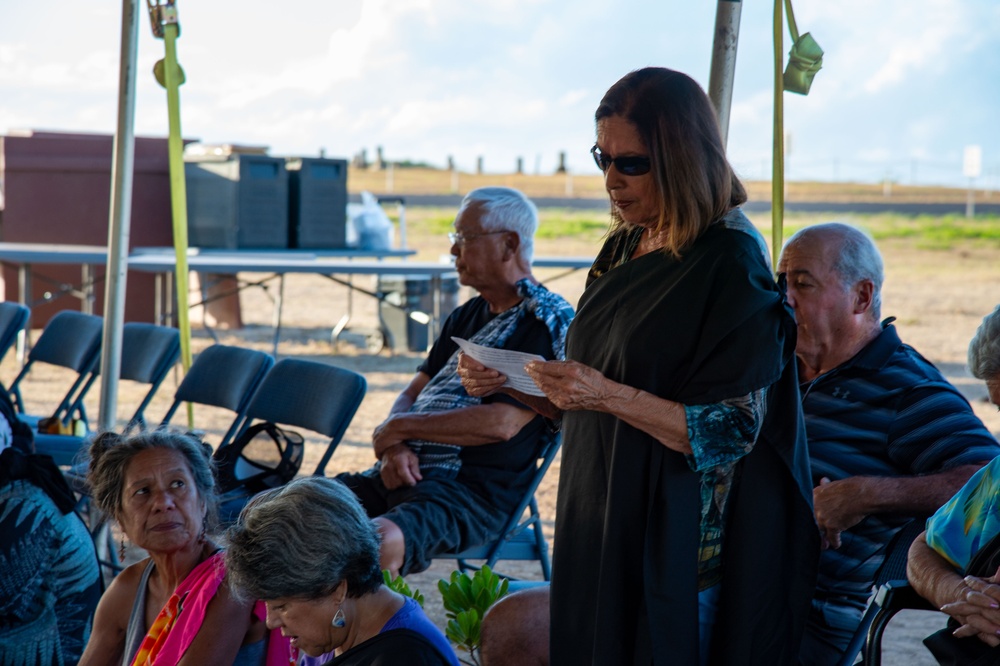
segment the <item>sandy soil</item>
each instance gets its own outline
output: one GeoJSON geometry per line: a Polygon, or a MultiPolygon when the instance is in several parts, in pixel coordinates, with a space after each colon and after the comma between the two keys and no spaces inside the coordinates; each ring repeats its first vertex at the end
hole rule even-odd
{"type": "MultiPolygon", "coordinates": [[[[1000,266],[995,249],[924,250],[907,241],[890,241],[882,245],[887,267],[883,315],[896,317],[901,336],[929,358],[964,392],[993,434],[1000,433],[1000,414],[985,402],[986,388],[965,370],[966,347],[980,320],[1000,301],[1000,266]]],[[[365,374],[369,392],[328,467],[328,473],[361,469],[373,463],[369,434],[383,420],[395,396],[407,384],[421,358],[419,354],[385,352],[374,356],[365,349],[363,331],[377,325],[377,308],[367,296],[354,298],[352,325],[336,346],[331,345],[330,330],[346,310],[346,289],[318,276],[288,275],[285,290],[284,325],[278,354],[336,364],[365,374]]],[[[889,628],[885,663],[912,666],[934,663],[918,640],[943,624],[939,614],[912,612],[902,614],[889,628]]],[[[250,289],[242,295],[244,330],[218,333],[220,342],[271,350],[272,294],[250,289]]],[[[64,373],[50,370],[39,372],[25,388],[25,397],[33,414],[51,410],[68,381],[64,373]]],[[[427,611],[441,624],[444,620],[436,583],[453,569],[451,561],[440,561],[427,572],[411,576],[408,582],[425,593],[427,611]]],[[[583,287],[583,272],[552,279],[563,271],[539,271],[538,277],[575,304],[583,287]]],[[[537,495],[550,540],[559,465],[557,459],[537,495]]],[[[195,424],[216,437],[227,427],[231,416],[200,407],[195,413],[195,424]]],[[[592,254],[596,248],[559,241],[542,241],[535,252],[540,255],[592,254]]],[[[180,376],[177,372],[166,381],[147,413],[154,422],[165,412],[180,376]]],[[[499,569],[521,578],[541,579],[538,564],[500,563],[499,569]]],[[[135,387],[122,386],[118,412],[123,416],[131,414],[142,392],[135,387]]],[[[312,471],[322,450],[321,442],[311,439],[303,469],[312,471]]],[[[10,353],[0,366],[0,377],[8,384],[17,372],[16,361],[10,353]]],[[[193,344],[195,353],[214,341],[204,327],[197,327],[193,344]]],[[[95,386],[87,403],[88,412],[96,419],[99,392],[95,386]]],[[[469,297],[463,287],[461,298],[469,297]]],[[[364,277],[356,282],[364,287],[364,277]]]]}

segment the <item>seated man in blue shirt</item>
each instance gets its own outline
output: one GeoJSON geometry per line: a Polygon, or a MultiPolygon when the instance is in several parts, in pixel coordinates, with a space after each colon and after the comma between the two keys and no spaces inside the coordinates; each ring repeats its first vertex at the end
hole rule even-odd
{"type": "Polygon", "coordinates": [[[436,342],[407,388],[397,397],[388,419],[374,431],[373,442],[378,464],[365,472],[337,476],[358,496],[369,515],[378,523],[382,537],[381,566],[395,574],[423,571],[437,553],[458,551],[499,537],[506,520],[528,488],[541,447],[552,434],[551,423],[506,394],[475,399],[465,391],[456,372],[458,352],[453,336],[487,346],[536,354],[548,359],[563,358],[566,332],[574,311],[564,299],[541,286],[531,274],[532,240],[538,224],[536,207],[520,192],[507,188],[492,187],[473,190],[463,199],[450,240],[460,283],[480,292],[448,317],[436,342]]]}
{"type": "Polygon", "coordinates": [[[922,356],[899,339],[891,318],[880,322],[883,262],[871,238],[846,224],[830,223],[807,227],[788,239],[777,269],[787,277],[787,296],[797,318],[800,385],[814,482],[815,515],[824,540],[817,587],[800,654],[800,664],[815,666],[837,663],[857,627],[888,542],[912,516],[929,515],[951,497],[983,465],[1000,453],[1000,447],[972,410],[967,400],[922,356]]]}

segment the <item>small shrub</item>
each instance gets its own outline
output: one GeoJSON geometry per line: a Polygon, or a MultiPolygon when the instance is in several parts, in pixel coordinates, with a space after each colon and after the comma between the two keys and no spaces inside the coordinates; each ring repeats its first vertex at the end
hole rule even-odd
{"type": "Polygon", "coordinates": [[[388,570],[383,570],[382,573],[385,585],[390,589],[402,595],[414,599],[423,609],[424,605],[424,597],[418,589],[412,590],[403,578],[398,576],[394,578],[388,570]]]}
{"type": "Polygon", "coordinates": [[[478,664],[478,651],[480,643],[481,619],[489,608],[498,600],[507,594],[509,582],[493,573],[487,565],[475,572],[471,579],[468,574],[458,571],[453,572],[449,580],[440,579],[438,584],[446,614],[449,619],[445,632],[447,636],[459,649],[469,653],[473,663],[478,664]]]}

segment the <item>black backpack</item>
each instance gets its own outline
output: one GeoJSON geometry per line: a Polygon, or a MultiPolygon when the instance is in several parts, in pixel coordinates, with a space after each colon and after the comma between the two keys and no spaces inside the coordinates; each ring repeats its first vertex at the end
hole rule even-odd
{"type": "Polygon", "coordinates": [[[304,453],[304,440],[297,432],[282,429],[270,422],[261,422],[250,427],[229,445],[218,448],[213,455],[216,466],[219,493],[225,496],[222,500],[227,501],[236,496],[247,498],[265,490],[281,486],[295,477],[301,466],[304,453]]]}

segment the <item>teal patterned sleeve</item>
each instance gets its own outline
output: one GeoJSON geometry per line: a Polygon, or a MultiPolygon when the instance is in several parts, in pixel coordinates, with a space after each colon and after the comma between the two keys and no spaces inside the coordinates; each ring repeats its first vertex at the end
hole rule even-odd
{"type": "Polygon", "coordinates": [[[767,387],[743,396],[705,405],[684,405],[687,422],[688,435],[692,451],[687,457],[688,464],[694,472],[703,472],[716,467],[731,465],[752,450],[762,426],[766,403],[767,387]]]}
{"type": "Polygon", "coordinates": [[[973,475],[963,487],[927,521],[926,538],[928,545],[963,573],[974,554],[1000,532],[1000,516],[997,511],[1000,500],[1000,456],[973,475]]]}

